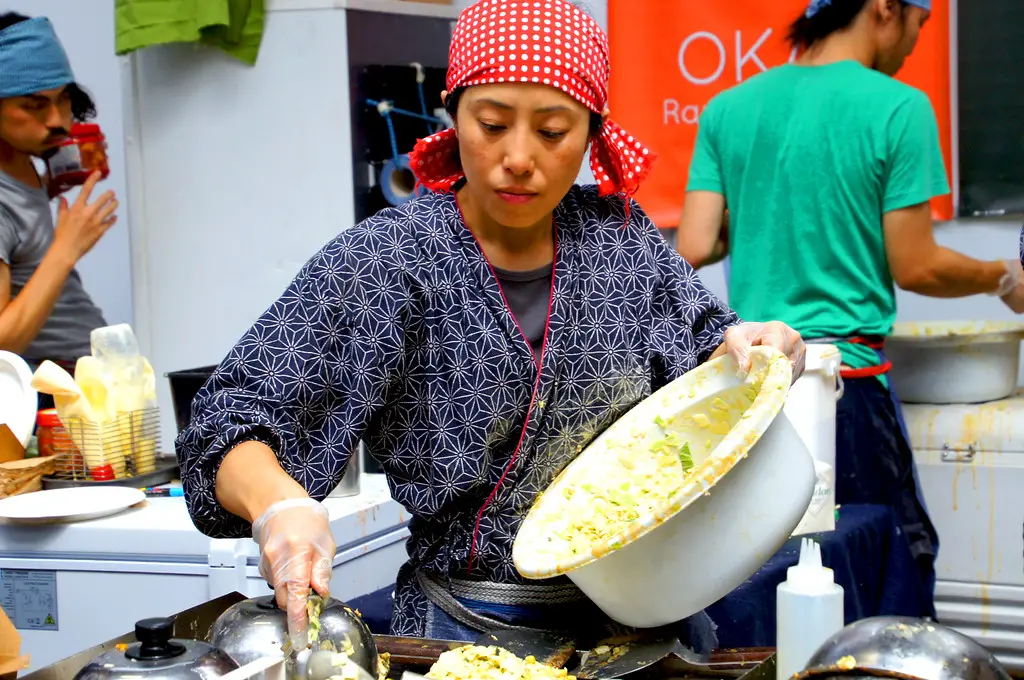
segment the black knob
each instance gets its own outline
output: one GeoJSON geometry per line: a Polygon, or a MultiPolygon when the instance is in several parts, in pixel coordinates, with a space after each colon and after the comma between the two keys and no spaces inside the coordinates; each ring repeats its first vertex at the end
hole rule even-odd
{"type": "Polygon", "coordinates": [[[135,636],[139,643],[137,647],[133,645],[126,650],[125,655],[129,658],[140,660],[167,659],[182,655],[186,650],[185,646],[171,640],[173,632],[174,622],[173,618],[151,618],[138,621],[135,625],[135,636]]]}
{"type": "MultiPolygon", "coordinates": [[[[274,594],[268,597],[266,596],[259,598],[256,603],[256,607],[261,610],[270,611],[279,609],[276,600],[276,592],[274,594]]],[[[268,583],[268,587],[271,591],[275,591],[274,586],[268,583]]]]}
{"type": "Polygon", "coordinates": [[[268,598],[262,598],[256,603],[256,607],[261,610],[268,611],[274,611],[279,610],[275,597],[272,596],[268,598]]]}

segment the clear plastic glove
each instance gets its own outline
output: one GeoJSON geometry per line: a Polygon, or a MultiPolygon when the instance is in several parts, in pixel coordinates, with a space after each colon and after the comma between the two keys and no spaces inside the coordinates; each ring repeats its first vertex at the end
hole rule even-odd
{"type": "Polygon", "coordinates": [[[259,573],[274,588],[278,605],[287,611],[288,632],[294,648],[298,650],[306,647],[305,632],[308,624],[306,606],[310,587],[325,598],[329,596],[329,586],[332,570],[331,566],[336,547],[330,528],[328,511],[321,503],[309,498],[282,500],[270,506],[253,524],[253,537],[260,547],[259,573]]]}
{"type": "Polygon", "coordinates": [[[724,341],[727,352],[737,362],[741,376],[745,377],[751,368],[750,349],[756,346],[764,346],[776,349],[789,358],[793,365],[792,379],[794,383],[804,371],[806,347],[800,335],[795,330],[780,322],[774,321],[765,323],[741,323],[726,330],[724,341]]]}
{"type": "Polygon", "coordinates": [[[1020,260],[1005,260],[1007,272],[1000,283],[1000,287],[995,294],[1014,312],[1018,314],[1024,313],[1024,269],[1020,260]]]}

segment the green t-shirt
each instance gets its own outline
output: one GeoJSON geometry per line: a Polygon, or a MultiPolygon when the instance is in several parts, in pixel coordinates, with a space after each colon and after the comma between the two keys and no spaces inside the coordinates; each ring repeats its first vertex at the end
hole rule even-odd
{"type": "MultiPolygon", "coordinates": [[[[949,193],[934,112],[924,93],[851,60],[822,66],[785,65],[768,71],[716,96],[703,111],[687,189],[724,194],[730,215],[729,236],[730,258],[729,303],[743,319],[784,321],[808,338],[890,334],[896,315],[895,294],[884,245],[882,215],[887,212],[916,205],[949,193]]],[[[840,343],[845,363],[855,368],[877,365],[877,357],[870,348],[840,343]]]]}

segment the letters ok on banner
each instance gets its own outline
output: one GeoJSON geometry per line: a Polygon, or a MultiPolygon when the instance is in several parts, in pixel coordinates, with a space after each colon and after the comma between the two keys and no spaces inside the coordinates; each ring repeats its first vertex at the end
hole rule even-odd
{"type": "MultiPolygon", "coordinates": [[[[761,72],[796,57],[784,39],[788,25],[807,7],[807,0],[741,0],[730,2],[683,0],[608,0],[608,17],[611,58],[610,110],[617,121],[660,156],[636,198],[659,227],[670,228],[678,225],[700,113],[712,96],[761,72]]],[[[899,75],[899,79],[927,93],[936,112],[947,174],[953,184],[950,79],[950,35],[949,0],[936,0],[915,52],[899,75]]],[[[933,201],[933,216],[942,220],[954,217],[951,195],[933,201]]]]}

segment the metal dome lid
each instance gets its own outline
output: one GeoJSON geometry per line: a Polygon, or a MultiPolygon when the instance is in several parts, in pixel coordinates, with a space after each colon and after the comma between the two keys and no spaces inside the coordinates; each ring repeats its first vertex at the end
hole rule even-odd
{"type": "MultiPolygon", "coordinates": [[[[286,656],[288,637],[286,611],[278,607],[273,594],[240,601],[221,614],[213,624],[208,637],[212,644],[225,652],[240,665],[271,655],[286,656]]],[[[318,628],[318,649],[347,654],[350,659],[373,676],[377,676],[378,652],[372,634],[360,617],[350,607],[332,597],[322,601],[318,596],[311,596],[311,600],[319,603],[318,628]]],[[[293,650],[298,653],[304,650],[293,650]]]]}
{"type": "Polygon", "coordinates": [[[1010,675],[989,651],[972,639],[950,628],[929,621],[902,617],[874,617],[849,625],[826,641],[811,658],[805,669],[795,677],[800,679],[842,677],[885,677],[912,680],[1010,680],[1010,675]]]}
{"type": "Polygon", "coordinates": [[[227,654],[205,642],[193,640],[172,639],[174,623],[173,618],[151,618],[138,621],[135,626],[136,643],[109,651],[95,658],[76,674],[75,680],[120,680],[195,679],[197,675],[204,680],[213,680],[239,667],[227,654]]]}

